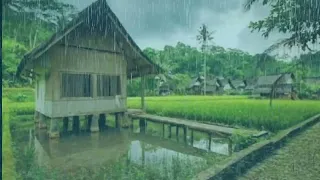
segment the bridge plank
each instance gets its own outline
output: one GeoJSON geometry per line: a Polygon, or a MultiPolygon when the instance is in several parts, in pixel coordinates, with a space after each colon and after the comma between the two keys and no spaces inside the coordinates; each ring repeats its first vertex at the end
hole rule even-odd
{"type": "Polygon", "coordinates": [[[161,116],[146,114],[129,114],[130,117],[134,119],[147,119],[147,120],[159,123],[163,123],[181,126],[187,127],[190,129],[196,130],[209,133],[220,133],[224,135],[232,135],[235,130],[234,128],[218,126],[216,125],[204,124],[189,120],[185,120],[176,118],[165,117],[161,116]]]}

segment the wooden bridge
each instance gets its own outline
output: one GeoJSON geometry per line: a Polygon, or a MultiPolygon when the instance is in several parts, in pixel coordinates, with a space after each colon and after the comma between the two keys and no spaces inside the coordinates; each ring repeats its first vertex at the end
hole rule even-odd
{"type": "MultiPolygon", "coordinates": [[[[136,109],[129,109],[128,111],[128,115],[131,119],[132,121],[137,120],[145,120],[153,122],[158,123],[168,124],[172,126],[176,126],[202,132],[215,134],[228,137],[229,136],[230,136],[234,133],[236,129],[235,128],[219,126],[218,125],[206,124],[194,121],[176,118],[166,117],[148,114],[144,113],[142,110],[136,109]]],[[[247,130],[243,129],[241,131],[243,132],[248,131],[246,132],[250,134],[251,133],[247,130]]]]}
{"type": "MultiPolygon", "coordinates": [[[[216,125],[200,123],[195,121],[187,120],[183,119],[166,117],[148,114],[144,113],[142,110],[136,109],[128,109],[128,115],[130,119],[131,117],[132,125],[134,120],[140,120],[139,122],[140,130],[145,131],[146,125],[146,121],[149,121],[161,124],[163,125],[163,136],[165,136],[165,124],[169,124],[169,128],[168,132],[169,134],[168,136],[170,139],[172,134],[171,129],[172,127],[176,127],[176,136],[178,139],[179,135],[179,128],[182,128],[183,130],[184,141],[187,143],[187,131],[191,129],[191,144],[193,144],[193,130],[201,132],[208,133],[209,137],[209,149],[211,146],[211,139],[213,134],[224,137],[229,140],[229,146],[228,148],[230,156],[232,153],[232,145],[231,136],[235,133],[236,129],[234,128],[220,126],[216,125]]],[[[250,131],[249,130],[241,129],[241,133],[242,132],[246,134],[250,134],[250,132],[253,136],[257,136],[250,131]]]]}

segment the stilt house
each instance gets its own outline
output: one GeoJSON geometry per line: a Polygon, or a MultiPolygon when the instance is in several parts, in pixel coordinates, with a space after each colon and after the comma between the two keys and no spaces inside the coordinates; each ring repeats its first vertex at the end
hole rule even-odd
{"type": "Polygon", "coordinates": [[[121,119],[127,110],[127,97],[126,93],[127,77],[133,78],[138,77],[142,77],[142,106],[144,106],[144,76],[150,74],[156,74],[160,68],[151,61],[141,50],[133,40],[112,11],[105,0],[98,0],[79,13],[77,17],[73,20],[63,29],[54,34],[51,38],[24,56],[17,69],[17,76],[21,76],[34,78],[36,82],[36,104],[35,109],[41,121],[46,117],[51,119],[50,136],[58,136],[57,130],[57,122],[60,118],[77,116],[82,115],[93,115],[91,127],[91,131],[97,131],[96,122],[97,116],[107,113],[114,113],[118,119],[121,119]]]}

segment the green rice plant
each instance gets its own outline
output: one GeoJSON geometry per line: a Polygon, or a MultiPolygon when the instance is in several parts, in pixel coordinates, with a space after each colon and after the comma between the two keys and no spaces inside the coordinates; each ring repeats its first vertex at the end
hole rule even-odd
{"type": "MultiPolygon", "coordinates": [[[[179,100],[178,101],[174,96],[172,101],[170,97],[159,97],[159,100],[151,99],[146,98],[146,109],[148,113],[165,116],[181,118],[198,121],[204,121],[216,123],[221,123],[229,125],[240,126],[262,130],[276,131],[284,129],[294,125],[316,114],[320,113],[320,101],[303,101],[281,100],[275,100],[272,108],[268,106],[269,100],[237,99],[232,99],[216,100],[212,97],[210,101],[202,99],[205,97],[193,96],[187,96],[179,100]]],[[[128,98],[128,108],[140,108],[140,100],[136,98],[128,98]]]]}
{"type": "Polygon", "coordinates": [[[7,99],[3,99],[2,102],[2,107],[3,107],[2,114],[2,125],[3,129],[2,138],[2,177],[4,179],[12,179],[12,180],[16,179],[15,162],[14,156],[13,156],[11,136],[9,122],[9,111],[8,107],[3,106],[8,101],[7,99]]]}
{"type": "Polygon", "coordinates": [[[16,103],[10,102],[12,103],[8,103],[3,106],[8,106],[9,110],[10,108],[10,113],[12,113],[16,115],[30,115],[34,114],[35,103],[34,102],[30,102],[16,103]]]}
{"type": "Polygon", "coordinates": [[[35,95],[34,89],[30,88],[3,88],[2,95],[3,98],[7,98],[9,102],[34,102],[35,98],[34,99],[35,95]]]}

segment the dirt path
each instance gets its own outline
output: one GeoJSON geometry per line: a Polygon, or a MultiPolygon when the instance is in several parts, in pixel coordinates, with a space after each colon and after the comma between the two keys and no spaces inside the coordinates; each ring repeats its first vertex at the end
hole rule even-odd
{"type": "Polygon", "coordinates": [[[320,123],[318,123],[302,133],[296,137],[292,139],[282,148],[276,151],[274,155],[271,156],[251,169],[238,180],[320,180],[320,123]]]}

